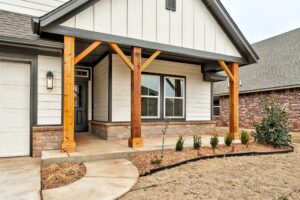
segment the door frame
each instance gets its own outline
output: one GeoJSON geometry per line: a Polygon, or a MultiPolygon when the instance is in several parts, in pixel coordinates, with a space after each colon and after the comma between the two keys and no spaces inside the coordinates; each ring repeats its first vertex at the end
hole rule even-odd
{"type": "MultiPolygon", "coordinates": [[[[87,130],[82,132],[87,132],[89,128],[89,126],[88,121],[89,123],[88,117],[89,113],[88,104],[88,98],[89,94],[88,87],[88,83],[89,79],[83,78],[76,78],[75,76],[75,83],[74,85],[79,82],[80,83],[84,83],[86,86],[86,95],[85,99],[86,103],[86,118],[85,122],[86,120],[87,130]]],[[[76,114],[74,114],[74,122],[76,119],[76,114]]],[[[74,131],[75,129],[76,123],[75,125],[74,123],[74,131]]],[[[74,109],[75,111],[75,106],[74,109]]],[[[76,132],[75,130],[74,132],[76,132]]]]}

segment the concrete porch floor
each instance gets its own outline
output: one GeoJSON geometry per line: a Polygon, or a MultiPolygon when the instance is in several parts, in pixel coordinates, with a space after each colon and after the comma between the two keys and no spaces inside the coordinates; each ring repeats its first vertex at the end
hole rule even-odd
{"type": "MultiPolygon", "coordinates": [[[[120,140],[110,141],[104,140],[96,136],[89,133],[77,133],[76,136],[77,151],[73,153],[63,153],[58,150],[46,151],[42,151],[42,164],[48,164],[58,162],[63,162],[67,161],[74,162],[83,162],[99,160],[116,159],[126,158],[130,156],[140,152],[157,151],[161,150],[162,141],[162,137],[150,138],[144,138],[144,147],[140,148],[128,148],[128,140],[120,140]]],[[[171,136],[167,136],[165,139],[165,149],[174,149],[177,141],[178,137],[171,136]]],[[[184,138],[185,140],[184,147],[193,147],[193,136],[185,136],[184,138]]],[[[202,146],[209,146],[211,136],[205,134],[202,138],[202,146]]],[[[219,136],[219,144],[224,144],[224,138],[219,136]]]]}

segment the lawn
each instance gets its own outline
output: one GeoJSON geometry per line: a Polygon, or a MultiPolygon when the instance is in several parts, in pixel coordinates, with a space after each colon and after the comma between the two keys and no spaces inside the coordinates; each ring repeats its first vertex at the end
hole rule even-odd
{"type": "Polygon", "coordinates": [[[174,200],[203,199],[246,199],[257,199],[261,200],[266,199],[289,199],[287,200],[299,199],[300,195],[300,153],[292,153],[288,154],[264,156],[250,157],[225,158],[194,162],[180,167],[154,174],[151,176],[141,177],[133,189],[119,200],[130,200],[135,199],[144,200],[174,200]]]}

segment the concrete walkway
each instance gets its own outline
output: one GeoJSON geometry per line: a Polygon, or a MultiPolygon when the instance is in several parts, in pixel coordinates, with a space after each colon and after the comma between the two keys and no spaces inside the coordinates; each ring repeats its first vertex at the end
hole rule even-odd
{"type": "Polygon", "coordinates": [[[21,158],[0,158],[0,200],[40,200],[40,187],[41,189],[40,180],[40,159],[36,159],[25,157],[21,158]]]}
{"type": "MultiPolygon", "coordinates": [[[[42,163],[47,165],[48,164],[53,163],[70,161],[77,162],[85,162],[98,160],[117,159],[122,159],[140,152],[157,151],[161,150],[162,142],[162,137],[150,138],[144,138],[144,148],[139,148],[133,149],[128,147],[128,140],[124,140],[110,141],[104,140],[94,135],[86,133],[76,135],[77,152],[71,153],[63,153],[60,151],[42,151],[42,163]]],[[[169,136],[165,138],[165,149],[174,149],[178,138],[173,136],[171,137],[169,136]]],[[[185,136],[184,138],[185,140],[184,147],[193,147],[193,136],[185,136]]],[[[209,146],[211,136],[207,135],[202,136],[202,146],[209,146]]],[[[224,144],[224,138],[219,136],[219,144],[224,144]]]]}
{"type": "Polygon", "coordinates": [[[85,176],[79,180],[69,185],[63,187],[52,189],[42,191],[43,200],[57,200],[61,199],[68,200],[112,200],[118,198],[130,190],[134,186],[138,179],[139,174],[137,169],[132,163],[127,160],[123,159],[119,159],[117,160],[108,160],[102,161],[84,162],[87,172],[85,176]]]}

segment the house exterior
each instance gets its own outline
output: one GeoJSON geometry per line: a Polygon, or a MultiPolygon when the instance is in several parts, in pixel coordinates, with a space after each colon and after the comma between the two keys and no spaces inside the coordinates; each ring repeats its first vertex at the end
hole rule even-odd
{"type": "MultiPolygon", "coordinates": [[[[259,53],[260,59],[258,63],[243,67],[240,71],[240,106],[239,110],[240,118],[240,127],[247,128],[253,128],[253,122],[261,120],[262,114],[262,108],[261,99],[272,97],[283,106],[286,108],[291,126],[291,131],[300,132],[300,126],[300,59],[299,55],[300,49],[300,30],[299,28],[292,31],[267,39],[257,43],[253,44],[254,49],[259,53]]],[[[214,118],[217,122],[217,126],[228,126],[228,120],[228,83],[225,81],[214,84],[214,110],[215,108],[214,118]]]]}
{"type": "MultiPolygon", "coordinates": [[[[257,62],[258,58],[255,52],[240,31],[222,5],[218,0],[99,0],[72,0],[54,9],[50,6],[46,7],[50,10],[43,10],[38,4],[27,6],[28,2],[22,1],[6,3],[5,10],[0,10],[0,65],[1,117],[3,124],[0,130],[0,157],[31,155],[37,157],[41,155],[41,151],[57,149],[67,152],[76,151],[76,134],[89,131],[103,139],[128,139],[128,145],[135,148],[143,146],[143,138],[158,136],[168,120],[170,135],[187,134],[213,134],[215,130],[215,123],[212,119],[212,83],[225,78],[216,74],[219,71],[225,70],[230,79],[231,97],[231,117],[230,128],[232,137],[236,137],[238,132],[238,73],[239,67],[257,62]],[[19,7],[26,7],[23,14],[11,12],[19,7]],[[37,16],[29,16],[32,12],[37,16]],[[42,17],[40,12],[46,12],[42,17]]],[[[50,0],[44,3],[50,5],[50,0]]]]}

